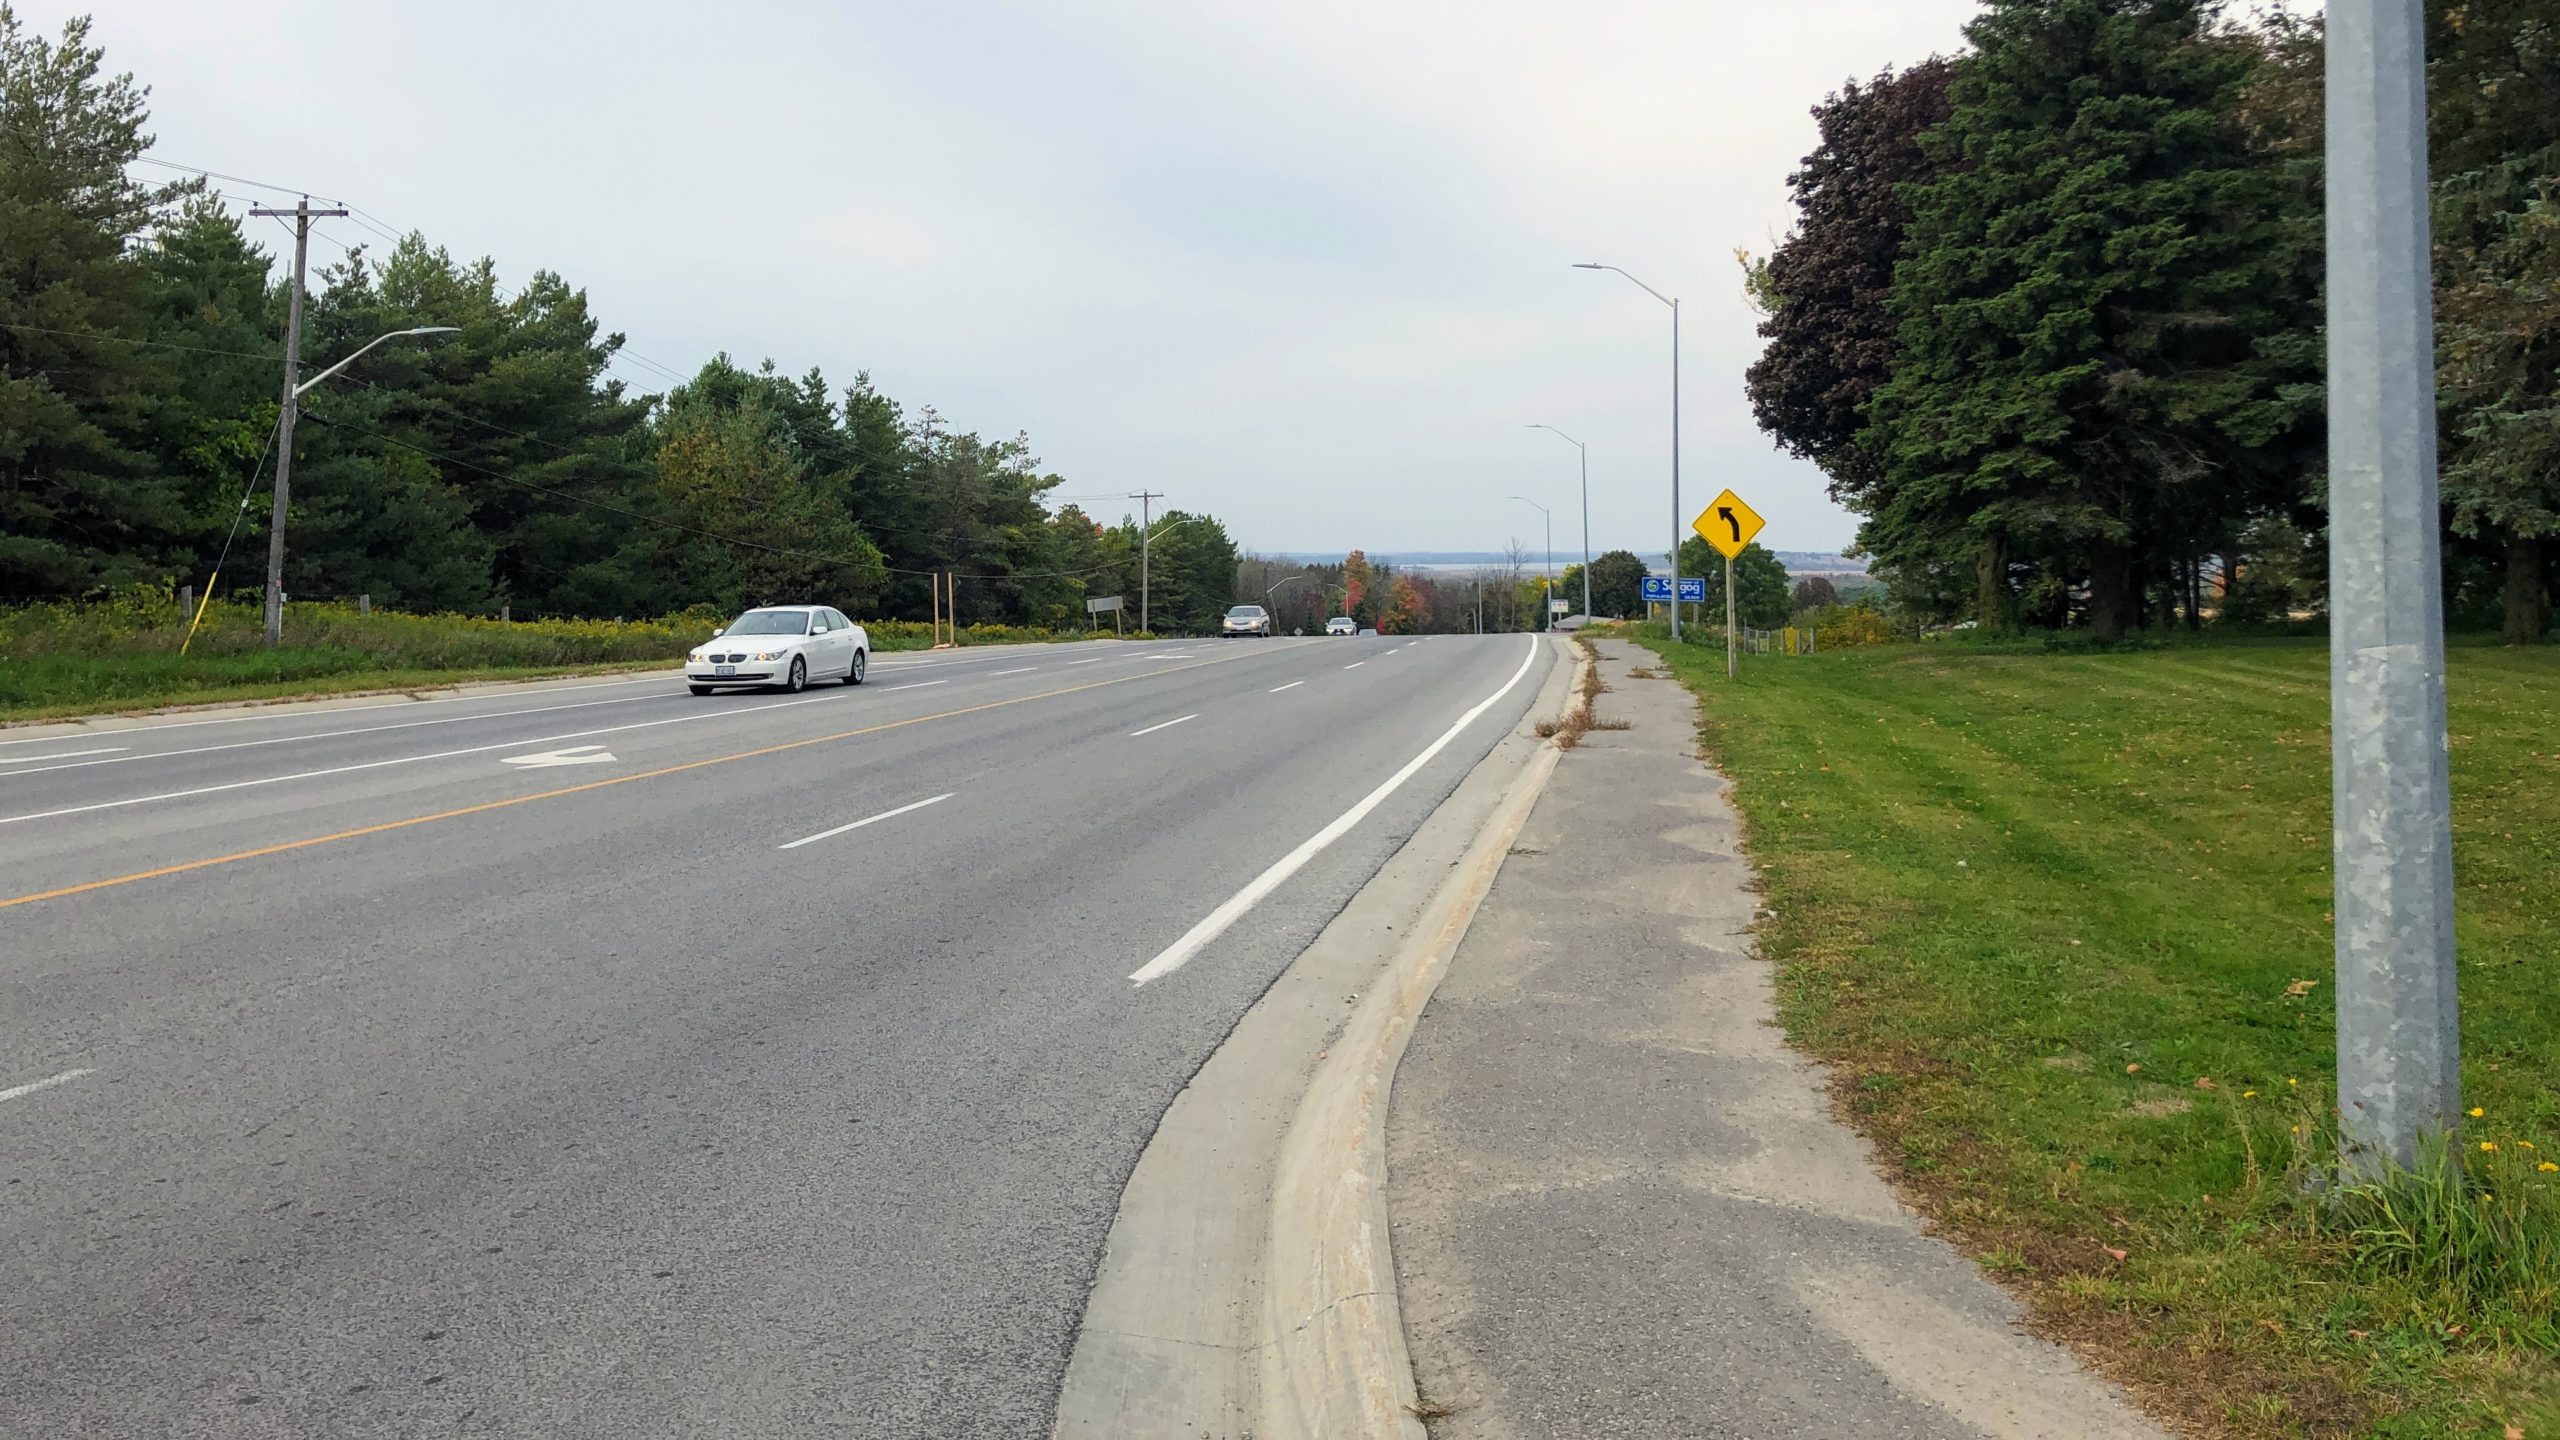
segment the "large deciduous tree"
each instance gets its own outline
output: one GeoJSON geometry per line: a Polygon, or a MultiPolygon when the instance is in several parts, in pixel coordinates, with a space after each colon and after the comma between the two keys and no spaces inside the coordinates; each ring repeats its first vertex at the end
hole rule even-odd
{"type": "Polygon", "coordinates": [[[1901,72],[1886,70],[1865,84],[1852,80],[1814,109],[1820,142],[1787,180],[1799,213],[1795,229],[1751,275],[1753,293],[1766,311],[1758,330],[1768,344],[1746,374],[1746,391],[1759,424],[1785,448],[1822,466],[1835,498],[1851,504],[1871,491],[1881,469],[1857,444],[1868,396],[1892,372],[1897,321],[1886,307],[1911,210],[1904,189],[1936,174],[1940,162],[1920,143],[1923,133],[1946,118],[1952,61],[1935,57],[1901,72]]]}
{"type": "Polygon", "coordinates": [[[1646,562],[1632,552],[1620,549],[1606,552],[1592,560],[1590,573],[1593,608],[1601,615],[1623,618],[1643,614],[1642,582],[1649,572],[1646,562]]]}

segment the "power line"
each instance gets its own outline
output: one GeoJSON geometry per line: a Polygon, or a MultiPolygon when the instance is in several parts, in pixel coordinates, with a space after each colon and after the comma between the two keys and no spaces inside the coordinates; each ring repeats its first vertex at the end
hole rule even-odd
{"type": "Polygon", "coordinates": [[[254,359],[273,360],[280,358],[280,352],[247,352],[189,345],[114,335],[104,332],[61,329],[14,322],[0,322],[1,328],[138,346],[254,359]]]}

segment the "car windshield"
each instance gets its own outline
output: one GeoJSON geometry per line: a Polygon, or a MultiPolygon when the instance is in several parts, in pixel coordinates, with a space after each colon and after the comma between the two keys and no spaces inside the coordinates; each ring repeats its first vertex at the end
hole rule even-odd
{"type": "Polygon", "coordinates": [[[1262,607],[1250,605],[1238,605],[1231,608],[1227,613],[1230,618],[1259,618],[1265,613],[1262,607]]]}
{"type": "Polygon", "coordinates": [[[808,614],[802,611],[776,610],[748,611],[729,626],[725,633],[729,635],[800,635],[807,632],[808,614]]]}

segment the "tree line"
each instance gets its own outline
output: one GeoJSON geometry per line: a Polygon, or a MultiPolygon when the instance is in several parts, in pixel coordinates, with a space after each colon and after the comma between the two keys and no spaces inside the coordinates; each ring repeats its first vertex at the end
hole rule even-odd
{"type": "MultiPolygon", "coordinates": [[[[1796,226],[1765,260],[1742,259],[1767,345],[1746,383],[1763,429],[1826,471],[1833,496],[1863,517],[1858,543],[1897,602],[1930,619],[1968,614],[1988,626],[2088,624],[2102,640],[2175,617],[2269,618],[2320,607],[2325,573],[2321,36],[2317,21],[2280,10],[2236,18],[2209,0],[1988,0],[1959,52],[1849,83],[1814,108],[1820,143],[1790,178],[1796,226]]],[[[2469,0],[2426,9],[2446,613],[2528,643],[2549,630],[2560,524],[2560,0],[2469,0]]]]}
{"type": "MultiPolygon", "coordinates": [[[[462,261],[413,232],[382,249],[318,244],[301,348],[307,376],[390,330],[449,325],[459,333],[388,343],[305,396],[295,438],[286,590],[415,610],[631,617],[811,597],[859,613],[923,619],[947,573],[959,622],[1085,626],[1087,597],[1126,593],[1135,620],[1142,548],[1135,519],[1107,522],[1064,496],[1023,435],[993,440],[885,396],[861,373],[848,385],[715,355],[688,377],[634,385],[624,339],[591,314],[585,292],[548,269],[510,290],[490,260],[462,261]]],[[[0,4],[0,549],[0,603],[205,581],[220,557],[225,594],[261,585],[287,302],[290,232],[237,216],[201,177],[154,183],[134,176],[150,145],[146,91],[128,75],[109,75],[84,18],[49,39],[0,4]]],[[[1158,629],[1207,630],[1230,600],[1238,550],[1216,517],[1174,510],[1154,516],[1148,586],[1158,629]]]]}

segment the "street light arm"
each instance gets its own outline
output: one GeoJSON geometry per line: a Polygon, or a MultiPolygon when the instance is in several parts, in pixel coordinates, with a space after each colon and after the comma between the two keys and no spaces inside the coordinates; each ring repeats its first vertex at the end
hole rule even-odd
{"type": "Polygon", "coordinates": [[[414,328],[390,332],[377,337],[331,366],[298,385],[293,392],[295,398],[342,371],[365,354],[391,340],[399,338],[451,333],[458,333],[458,327],[439,327],[414,328]]]}
{"type": "Polygon", "coordinates": [[[1574,268],[1611,271],[1619,274],[1667,306],[1677,309],[1679,301],[1664,295],[1636,277],[1617,266],[1590,262],[1575,262],[1574,268]]]}
{"type": "Polygon", "coordinates": [[[1587,449],[1583,442],[1578,440],[1554,426],[1536,422],[1532,422],[1523,428],[1532,428],[1545,429],[1582,449],[1587,449]]]}
{"type": "Polygon", "coordinates": [[[1308,578],[1306,573],[1302,573],[1283,578],[1266,589],[1266,600],[1270,599],[1280,587],[1292,582],[1308,578]]]}

